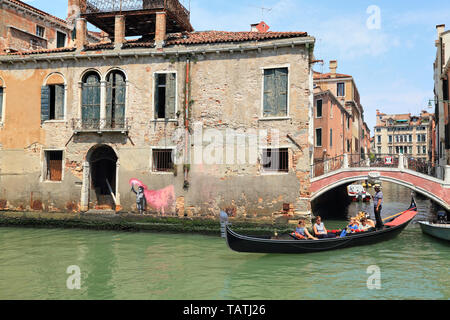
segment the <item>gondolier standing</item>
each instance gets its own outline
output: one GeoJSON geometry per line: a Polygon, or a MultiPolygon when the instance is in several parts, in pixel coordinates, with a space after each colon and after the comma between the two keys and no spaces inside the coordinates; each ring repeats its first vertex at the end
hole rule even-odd
{"type": "Polygon", "coordinates": [[[377,230],[382,229],[384,225],[381,217],[381,213],[383,201],[383,194],[381,190],[381,186],[377,184],[374,187],[376,193],[373,197],[374,205],[374,212],[376,220],[376,228],[377,230]]]}

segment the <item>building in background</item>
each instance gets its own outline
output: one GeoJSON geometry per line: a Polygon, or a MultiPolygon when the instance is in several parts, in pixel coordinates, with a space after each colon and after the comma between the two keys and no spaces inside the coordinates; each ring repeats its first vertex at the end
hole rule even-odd
{"type": "MultiPolygon", "coordinates": [[[[314,80],[315,92],[324,92],[329,91],[346,111],[351,116],[350,125],[351,138],[345,149],[347,153],[352,154],[353,161],[358,161],[367,157],[370,152],[370,130],[364,120],[364,110],[361,104],[360,97],[354,78],[350,75],[337,73],[338,64],[336,60],[331,60],[329,66],[329,73],[314,72],[314,80]]],[[[341,134],[346,137],[346,132],[341,134]]],[[[337,133],[338,136],[342,133],[337,133]]]]}
{"type": "Polygon", "coordinates": [[[373,135],[370,139],[370,148],[371,152],[369,152],[373,155],[377,154],[376,153],[375,141],[375,137],[373,135]]]}
{"type": "Polygon", "coordinates": [[[411,158],[425,162],[431,161],[432,153],[430,149],[432,146],[433,124],[433,114],[424,111],[418,116],[414,116],[410,114],[385,114],[377,110],[375,132],[375,142],[374,140],[375,153],[377,156],[384,155],[404,154],[411,158]]]}
{"type": "MultiPolygon", "coordinates": [[[[69,16],[67,20],[56,17],[34,7],[22,1],[16,0],[0,0],[0,53],[5,52],[9,53],[43,49],[55,49],[67,47],[73,44],[74,32],[74,21],[79,13],[69,9],[69,16]]],[[[101,34],[89,31],[88,36],[88,42],[97,42],[101,40],[101,34]]],[[[74,3],[79,0],[68,1],[74,3]]]]}
{"type": "Polygon", "coordinates": [[[371,154],[371,133],[369,128],[366,122],[363,123],[362,136],[362,145],[364,150],[364,154],[369,155],[367,154],[371,154]]]}
{"type": "Polygon", "coordinates": [[[316,86],[314,96],[314,162],[319,162],[351,152],[352,130],[352,116],[330,90],[321,91],[316,86]]]}
{"type": "Polygon", "coordinates": [[[435,149],[436,159],[441,167],[446,165],[450,165],[450,119],[449,89],[450,63],[450,30],[445,31],[445,25],[437,25],[437,40],[435,41],[436,51],[436,58],[434,64],[434,103],[435,107],[436,135],[435,149]]]}

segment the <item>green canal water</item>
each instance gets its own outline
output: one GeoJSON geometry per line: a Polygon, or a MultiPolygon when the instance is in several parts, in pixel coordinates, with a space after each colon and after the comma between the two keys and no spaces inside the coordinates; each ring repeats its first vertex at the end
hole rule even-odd
{"type": "MultiPolygon", "coordinates": [[[[391,241],[370,246],[345,249],[336,251],[303,255],[272,255],[235,253],[228,249],[223,239],[209,236],[174,234],[135,233],[54,229],[0,228],[0,299],[213,299],[270,299],[281,300],[314,299],[450,299],[449,267],[450,263],[450,245],[422,234],[417,224],[412,224],[397,238],[391,241]],[[79,290],[69,290],[66,284],[68,277],[67,268],[73,265],[79,266],[81,273],[81,286],[79,290]],[[379,266],[381,273],[381,290],[371,290],[367,288],[368,266],[379,266]]],[[[408,201],[397,195],[394,200],[385,204],[386,211],[402,209],[408,201]]],[[[433,210],[428,200],[419,199],[420,219],[426,218],[433,210]]],[[[351,204],[349,212],[360,210],[362,204],[351,204]]],[[[329,226],[342,225],[343,221],[328,221],[329,226]]]]}

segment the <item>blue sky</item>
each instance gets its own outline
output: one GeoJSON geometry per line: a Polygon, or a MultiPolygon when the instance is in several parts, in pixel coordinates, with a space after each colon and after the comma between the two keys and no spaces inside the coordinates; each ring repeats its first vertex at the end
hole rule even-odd
{"type": "MultiPolygon", "coordinates": [[[[230,0],[224,1],[190,0],[191,21],[196,31],[209,30],[244,31],[250,30],[250,24],[259,22],[263,18],[271,27],[271,31],[305,31],[316,38],[315,57],[324,61],[324,65],[317,64],[314,70],[328,72],[328,60],[338,59],[338,72],[351,75],[355,78],[361,97],[361,101],[365,110],[365,119],[372,131],[375,124],[376,108],[386,113],[419,113],[422,109],[432,110],[427,108],[428,102],[433,96],[433,63],[435,55],[436,24],[446,24],[450,29],[450,2],[441,0],[420,1],[416,0],[347,0],[343,1],[327,0],[230,0]],[[369,29],[366,22],[371,16],[366,9],[374,5],[380,9],[381,24],[379,29],[369,29]],[[272,8],[265,11],[263,16],[260,7],[272,8]]],[[[67,16],[67,1],[33,0],[27,2],[50,13],[63,18],[67,16]]],[[[185,6],[189,7],[189,0],[184,0],[185,6]]]]}

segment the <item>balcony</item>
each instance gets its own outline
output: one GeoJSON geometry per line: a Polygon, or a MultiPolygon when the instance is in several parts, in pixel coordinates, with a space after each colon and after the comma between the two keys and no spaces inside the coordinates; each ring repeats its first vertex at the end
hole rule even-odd
{"type": "Polygon", "coordinates": [[[128,123],[128,119],[117,120],[95,119],[91,119],[87,120],[83,119],[72,119],[72,128],[75,134],[86,133],[95,133],[99,134],[108,133],[113,133],[128,134],[130,127],[128,123]]]}
{"type": "Polygon", "coordinates": [[[80,0],[81,16],[98,28],[108,33],[110,37],[114,37],[114,32],[115,16],[120,14],[125,16],[126,21],[125,36],[140,36],[154,34],[155,30],[156,12],[167,12],[167,33],[188,31],[189,32],[193,31],[190,21],[190,12],[177,0],[80,0]]]}

